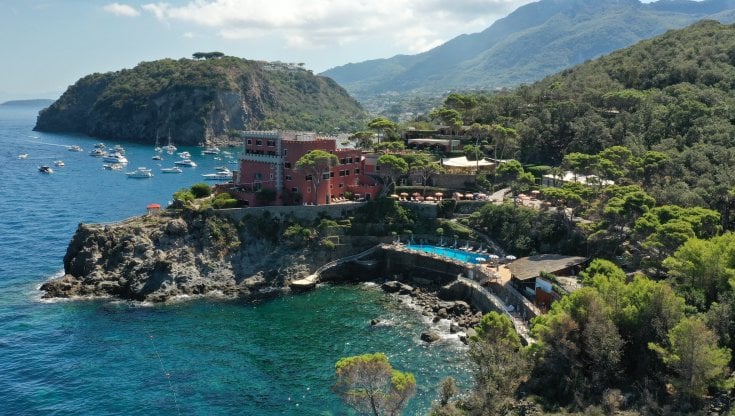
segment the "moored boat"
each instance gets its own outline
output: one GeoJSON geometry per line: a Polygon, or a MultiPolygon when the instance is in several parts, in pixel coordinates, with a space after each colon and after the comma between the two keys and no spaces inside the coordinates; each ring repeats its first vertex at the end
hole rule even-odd
{"type": "Polygon", "coordinates": [[[180,166],[195,167],[198,165],[190,159],[183,159],[181,160],[176,161],[173,163],[180,166]]]}
{"type": "Polygon", "coordinates": [[[46,165],[45,165],[38,167],[39,172],[46,174],[50,174],[54,172],[53,171],[50,166],[46,165]]]}
{"type": "Polygon", "coordinates": [[[80,146],[76,145],[72,145],[67,149],[70,151],[78,152],[82,152],[83,150],[80,146]]]}
{"type": "Polygon", "coordinates": [[[89,152],[90,156],[99,157],[107,156],[107,152],[105,152],[102,148],[96,147],[89,152]]]}
{"type": "Polygon", "coordinates": [[[27,159],[29,155],[26,153],[21,153],[23,154],[19,154],[17,158],[20,159],[27,159]]]}
{"type": "Polygon", "coordinates": [[[54,165],[58,167],[62,167],[66,165],[65,164],[62,160],[56,160],[55,162],[54,160],[54,165]]]}
{"type": "Polygon", "coordinates": [[[149,178],[153,177],[153,173],[152,173],[151,169],[143,167],[139,167],[134,171],[125,173],[130,178],[149,178]]]}
{"type": "Polygon", "coordinates": [[[123,167],[123,165],[119,163],[113,163],[111,164],[104,164],[103,167],[104,169],[109,170],[121,170],[123,167]]]}
{"type": "Polygon", "coordinates": [[[118,152],[114,152],[116,153],[113,153],[103,157],[103,161],[113,163],[120,163],[124,164],[128,163],[128,162],[127,158],[118,152]]]}
{"type": "Polygon", "coordinates": [[[152,160],[163,160],[162,156],[160,155],[154,155],[152,158],[152,160]]]}
{"type": "Polygon", "coordinates": [[[164,168],[162,168],[159,170],[163,173],[182,173],[183,171],[182,169],[176,166],[172,167],[164,168]]]}

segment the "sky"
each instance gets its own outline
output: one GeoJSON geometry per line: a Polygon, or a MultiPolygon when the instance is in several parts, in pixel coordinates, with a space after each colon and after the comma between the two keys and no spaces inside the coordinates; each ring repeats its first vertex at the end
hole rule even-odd
{"type": "Polygon", "coordinates": [[[80,78],[88,74],[131,68],[141,62],[167,58],[190,58],[193,53],[216,51],[248,59],[301,63],[316,73],[347,63],[426,51],[464,33],[478,33],[522,5],[535,0],[297,0],[121,0],[116,2],[92,0],[0,0],[0,102],[13,99],[56,98],[80,78]]]}

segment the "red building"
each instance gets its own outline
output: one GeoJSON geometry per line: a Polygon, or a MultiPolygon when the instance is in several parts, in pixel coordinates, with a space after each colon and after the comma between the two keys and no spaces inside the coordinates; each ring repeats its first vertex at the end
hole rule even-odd
{"type": "Polygon", "coordinates": [[[233,182],[234,190],[228,191],[249,206],[302,204],[321,205],[339,201],[351,195],[356,199],[373,199],[381,189],[374,178],[365,174],[364,159],[361,150],[350,148],[339,148],[335,138],[321,137],[313,133],[280,132],[276,131],[248,131],[241,134],[244,141],[244,150],[240,157],[239,171],[234,174],[233,182]],[[313,150],[321,150],[334,154],[338,159],[338,164],[324,173],[316,190],[310,175],[295,168],[296,162],[304,155],[313,150]],[[255,193],[262,189],[272,189],[275,194],[275,200],[264,200],[255,193]]]}

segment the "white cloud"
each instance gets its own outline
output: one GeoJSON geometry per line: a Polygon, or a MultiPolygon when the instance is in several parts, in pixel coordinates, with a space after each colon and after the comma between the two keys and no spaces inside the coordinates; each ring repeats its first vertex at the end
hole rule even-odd
{"type": "Polygon", "coordinates": [[[304,49],[341,47],[377,39],[386,42],[386,49],[397,49],[412,53],[424,51],[462,33],[471,33],[485,29],[493,21],[531,0],[279,0],[190,0],[182,5],[160,2],[146,4],[141,7],[164,23],[185,23],[213,30],[220,37],[231,40],[276,37],[289,49],[304,49]]]}
{"type": "Polygon", "coordinates": [[[134,17],[140,15],[140,12],[130,5],[118,3],[112,3],[104,6],[103,10],[109,13],[120,16],[130,17],[134,17]]]}

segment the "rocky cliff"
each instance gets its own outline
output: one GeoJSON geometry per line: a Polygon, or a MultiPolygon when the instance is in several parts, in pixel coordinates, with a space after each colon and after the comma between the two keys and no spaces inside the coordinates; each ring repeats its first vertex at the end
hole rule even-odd
{"type": "Polygon", "coordinates": [[[315,75],[299,66],[248,60],[232,57],[198,60],[186,59],[175,60],[169,59],[141,63],[134,68],[101,74],[97,73],[83,77],[73,85],[53,104],[39,113],[35,129],[41,131],[77,132],[101,138],[154,144],[157,136],[163,145],[170,133],[175,144],[196,145],[212,138],[225,136],[233,130],[252,129],[269,129],[302,130],[328,132],[353,130],[363,123],[366,116],[359,104],[331,79],[315,75]]]}
{"type": "Polygon", "coordinates": [[[220,294],[229,297],[257,297],[287,286],[290,281],[304,277],[321,265],[339,256],[355,253],[365,248],[358,244],[327,248],[319,244],[297,245],[277,241],[282,223],[269,217],[244,220],[238,224],[210,212],[204,212],[140,217],[124,223],[109,225],[80,224],[68,247],[64,260],[65,275],[42,285],[45,298],[110,296],[124,299],[155,302],[167,300],[177,296],[220,294]]]}

